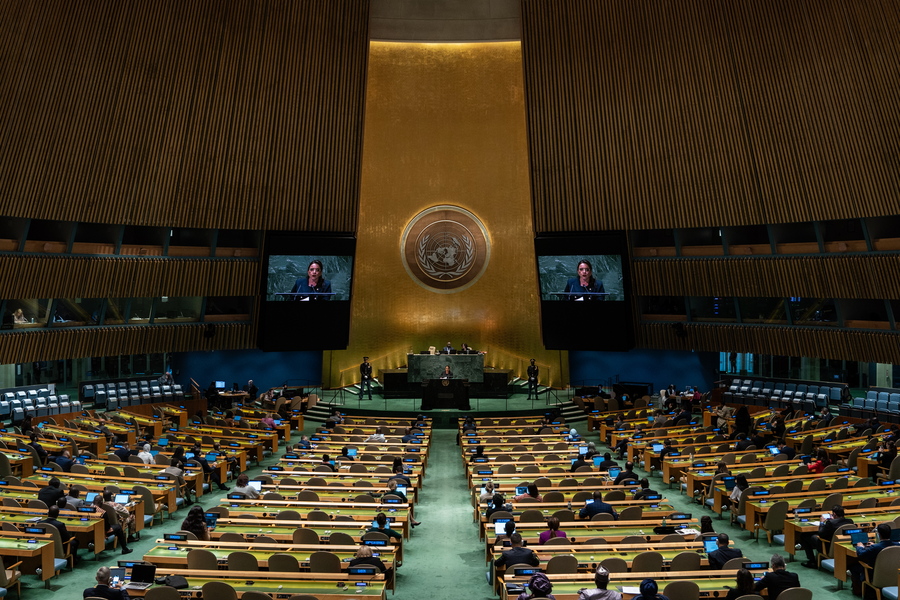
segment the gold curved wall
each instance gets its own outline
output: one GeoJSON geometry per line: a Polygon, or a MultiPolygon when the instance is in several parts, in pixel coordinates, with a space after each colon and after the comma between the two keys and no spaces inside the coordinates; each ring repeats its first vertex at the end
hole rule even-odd
{"type": "Polygon", "coordinates": [[[369,355],[377,370],[406,365],[406,353],[451,342],[458,348],[463,341],[488,352],[485,364],[512,369],[522,376],[531,356],[542,366],[542,383],[559,384],[567,379],[565,354],[542,350],[530,194],[520,43],[458,44],[371,43],[369,57],[358,236],[351,337],[349,350],[325,354],[323,378],[327,385],[345,385],[359,380],[358,368],[362,355],[369,355]],[[487,228],[493,252],[485,273],[472,287],[456,293],[435,293],[422,288],[407,275],[400,257],[400,239],[404,228],[419,211],[438,204],[457,205],[477,215],[487,228]]]}

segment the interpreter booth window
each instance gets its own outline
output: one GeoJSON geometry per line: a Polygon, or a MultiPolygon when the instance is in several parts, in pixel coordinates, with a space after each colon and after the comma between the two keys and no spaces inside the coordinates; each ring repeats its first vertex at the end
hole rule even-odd
{"type": "Polygon", "coordinates": [[[691,320],[695,322],[737,322],[734,299],[731,297],[690,297],[689,300],[691,320]]]}
{"type": "Polygon", "coordinates": [[[739,298],[738,301],[740,309],[741,323],[763,324],[787,324],[787,319],[785,309],[785,302],[783,298],[739,298]]]}
{"type": "Polygon", "coordinates": [[[719,352],[719,368],[720,372],[725,373],[738,374],[742,373],[749,374],[754,372],[755,364],[754,355],[750,353],[724,352],[719,352]]]}
{"type": "Polygon", "coordinates": [[[839,325],[834,300],[828,299],[801,297],[791,297],[789,300],[790,311],[794,325],[815,326],[826,326],[835,327],[839,325]]]}
{"type": "Polygon", "coordinates": [[[839,303],[840,311],[844,327],[858,329],[872,329],[889,330],[891,326],[888,314],[888,305],[886,301],[881,299],[840,299],[839,303]]]}
{"type": "Polygon", "coordinates": [[[18,300],[7,300],[3,322],[4,328],[23,329],[44,327],[48,321],[51,301],[48,299],[16,299],[18,300]]]}
{"type": "Polygon", "coordinates": [[[249,321],[252,309],[252,297],[207,297],[204,321],[211,322],[249,321]]]}
{"type": "Polygon", "coordinates": [[[683,296],[645,296],[640,298],[641,306],[642,319],[646,321],[685,321],[687,313],[686,311],[685,300],[683,296]]]}
{"type": "Polygon", "coordinates": [[[155,311],[154,323],[172,323],[197,322],[201,313],[202,297],[167,297],[163,296],[157,300],[155,311]]]}
{"type": "Polygon", "coordinates": [[[130,309],[128,317],[128,324],[148,324],[152,315],[153,303],[153,298],[132,298],[130,301],[130,309]]]}
{"type": "Polygon", "coordinates": [[[105,314],[103,321],[103,325],[120,325],[127,323],[127,311],[129,298],[108,298],[106,304],[105,314]]]}
{"type": "Polygon", "coordinates": [[[72,299],[57,299],[50,325],[57,328],[90,326],[99,325],[103,303],[103,299],[89,299],[76,298],[72,299]]]}

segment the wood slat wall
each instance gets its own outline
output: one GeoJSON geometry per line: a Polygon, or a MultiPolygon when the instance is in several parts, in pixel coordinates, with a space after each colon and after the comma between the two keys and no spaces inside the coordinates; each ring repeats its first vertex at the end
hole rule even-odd
{"type": "Polygon", "coordinates": [[[662,259],[636,260],[632,262],[633,290],[637,296],[708,296],[767,297],[793,297],[893,299],[900,298],[900,255],[848,255],[843,256],[787,257],[748,257],[693,259],[662,259]]]}
{"type": "Polygon", "coordinates": [[[101,327],[67,330],[6,332],[0,335],[0,364],[20,363],[41,360],[55,360],[93,356],[112,356],[164,352],[207,351],[225,349],[246,349],[255,347],[255,330],[250,324],[190,324],[165,326],[101,327]]]}
{"type": "Polygon", "coordinates": [[[637,345],[641,347],[718,352],[722,350],[788,356],[799,356],[896,364],[900,359],[900,346],[897,333],[881,333],[865,331],[834,331],[818,329],[793,327],[692,324],[680,324],[686,334],[680,338],[672,324],[641,323],[636,332],[637,345]]]}
{"type": "Polygon", "coordinates": [[[154,258],[45,256],[0,254],[0,286],[6,299],[51,298],[102,298],[180,296],[255,296],[258,292],[259,262],[255,260],[227,259],[178,259],[154,258]]]}
{"type": "Polygon", "coordinates": [[[535,226],[538,232],[738,225],[876,216],[897,213],[900,178],[895,159],[900,153],[900,6],[895,0],[873,0],[862,3],[843,0],[752,0],[679,2],[675,0],[523,0],[523,53],[535,226]]]}
{"type": "Polygon", "coordinates": [[[368,37],[368,1],[362,0],[161,0],[50,2],[36,0],[0,0],[0,215],[106,223],[213,228],[307,230],[348,232],[356,230],[368,37]]]}

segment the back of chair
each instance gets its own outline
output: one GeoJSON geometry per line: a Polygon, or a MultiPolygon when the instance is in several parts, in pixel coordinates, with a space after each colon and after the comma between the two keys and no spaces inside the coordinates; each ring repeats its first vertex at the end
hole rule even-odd
{"type": "MultiPolygon", "coordinates": [[[[689,580],[673,581],[667,584],[663,591],[663,595],[673,599],[684,600],[699,600],[700,591],[697,583],[689,580]]],[[[784,597],[780,594],[779,599],[784,597]]]]}
{"type": "Polygon", "coordinates": [[[872,575],[872,585],[878,588],[889,587],[897,584],[898,570],[900,567],[900,545],[886,548],[878,553],[875,563],[872,575]]]}
{"type": "Polygon", "coordinates": [[[213,598],[216,600],[237,600],[237,593],[231,586],[223,582],[217,581],[210,581],[203,585],[201,590],[203,598],[213,598]]]}

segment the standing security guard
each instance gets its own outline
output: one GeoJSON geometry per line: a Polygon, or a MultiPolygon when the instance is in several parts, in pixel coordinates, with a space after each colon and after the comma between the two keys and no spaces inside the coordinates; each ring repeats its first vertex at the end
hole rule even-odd
{"type": "Polygon", "coordinates": [[[371,387],[372,373],[372,366],[369,362],[369,357],[363,357],[363,361],[360,365],[361,382],[359,392],[359,400],[363,399],[364,392],[367,388],[368,392],[369,400],[372,400],[372,391],[371,387]]]}
{"type": "Polygon", "coordinates": [[[532,392],[534,392],[535,399],[538,399],[538,392],[537,387],[538,383],[539,369],[535,363],[535,359],[531,358],[530,361],[530,365],[527,370],[528,382],[528,400],[531,400],[532,392]]]}

